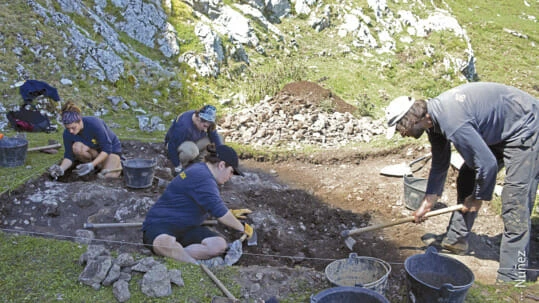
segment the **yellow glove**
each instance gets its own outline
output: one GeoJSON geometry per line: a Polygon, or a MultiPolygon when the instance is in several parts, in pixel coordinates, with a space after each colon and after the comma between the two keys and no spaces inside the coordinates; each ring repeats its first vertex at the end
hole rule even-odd
{"type": "Polygon", "coordinates": [[[248,209],[244,208],[246,209],[232,209],[231,212],[237,219],[246,219],[246,215],[252,213],[252,211],[248,209]]]}
{"type": "Polygon", "coordinates": [[[251,238],[253,234],[254,230],[253,229],[249,224],[245,223],[244,226],[244,234],[247,235],[247,238],[251,238]]]}

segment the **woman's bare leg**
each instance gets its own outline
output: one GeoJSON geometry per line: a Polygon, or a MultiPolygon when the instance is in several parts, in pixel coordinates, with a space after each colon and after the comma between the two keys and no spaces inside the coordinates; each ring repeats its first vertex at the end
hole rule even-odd
{"type": "MultiPolygon", "coordinates": [[[[109,154],[105,161],[104,162],[102,169],[107,170],[105,169],[110,169],[110,170],[114,169],[118,169],[122,167],[121,163],[121,159],[119,155],[115,154],[109,154]]],[[[121,171],[113,171],[115,172],[111,172],[104,174],[105,178],[117,178],[121,175],[121,171]]]]}
{"type": "Polygon", "coordinates": [[[203,260],[212,258],[220,255],[224,253],[227,247],[227,244],[225,239],[221,237],[210,237],[203,240],[201,244],[193,244],[185,247],[185,251],[194,258],[198,260],[203,260]]]}
{"type": "Polygon", "coordinates": [[[161,234],[154,239],[153,244],[153,250],[157,255],[169,257],[182,262],[192,263],[196,264],[198,262],[177,242],[175,237],[165,234],[161,234]]]}

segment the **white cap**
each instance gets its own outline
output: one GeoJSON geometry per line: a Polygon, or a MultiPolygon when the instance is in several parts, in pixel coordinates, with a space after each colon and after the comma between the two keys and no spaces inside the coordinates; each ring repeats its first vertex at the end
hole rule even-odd
{"type": "Polygon", "coordinates": [[[409,96],[400,96],[391,101],[389,105],[385,108],[387,123],[388,121],[388,128],[386,132],[386,138],[391,139],[395,132],[397,122],[405,115],[414,103],[415,99],[409,96]]]}

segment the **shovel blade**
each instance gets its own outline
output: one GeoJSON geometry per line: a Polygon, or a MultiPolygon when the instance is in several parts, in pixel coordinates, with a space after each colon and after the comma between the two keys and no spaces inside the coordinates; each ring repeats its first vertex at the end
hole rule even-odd
{"type": "Polygon", "coordinates": [[[392,176],[399,177],[407,175],[411,175],[412,173],[410,166],[404,163],[399,164],[391,165],[382,168],[380,171],[380,174],[388,176],[392,176]]]}
{"type": "Polygon", "coordinates": [[[353,251],[353,248],[356,243],[356,240],[355,240],[351,237],[350,236],[345,239],[345,244],[348,248],[349,250],[353,251]]]}

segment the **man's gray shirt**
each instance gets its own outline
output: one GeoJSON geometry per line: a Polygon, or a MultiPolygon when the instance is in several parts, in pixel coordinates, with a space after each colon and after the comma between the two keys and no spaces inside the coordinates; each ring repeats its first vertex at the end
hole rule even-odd
{"type": "Polygon", "coordinates": [[[534,135],[539,129],[539,103],[537,99],[529,94],[514,87],[495,83],[481,82],[475,82],[462,85],[449,90],[427,102],[428,112],[435,126],[428,131],[432,149],[433,159],[426,193],[441,195],[450,163],[451,152],[450,143],[452,143],[464,159],[467,165],[476,170],[476,181],[474,193],[476,199],[491,200],[495,185],[498,168],[496,158],[492,152],[490,147],[499,146],[525,146],[530,143],[528,139],[534,135]]]}

